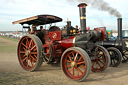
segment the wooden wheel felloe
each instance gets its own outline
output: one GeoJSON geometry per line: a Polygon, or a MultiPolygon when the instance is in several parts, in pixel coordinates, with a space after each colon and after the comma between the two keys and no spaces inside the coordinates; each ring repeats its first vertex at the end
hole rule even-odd
{"type": "Polygon", "coordinates": [[[110,66],[112,67],[116,67],[121,64],[122,60],[122,55],[120,51],[116,48],[112,47],[108,48],[107,49],[109,53],[111,58],[111,62],[110,66]]]}
{"type": "Polygon", "coordinates": [[[78,47],[73,47],[69,48],[65,51],[64,52],[61,59],[61,66],[64,73],[68,78],[75,80],[82,81],[90,74],[91,68],[91,61],[87,53],[82,49],[78,47]]]}
{"type": "Polygon", "coordinates": [[[41,43],[39,38],[37,36],[33,35],[26,35],[22,37],[18,45],[18,50],[17,54],[18,52],[18,57],[20,64],[22,67],[24,69],[28,71],[34,71],[38,69],[41,65],[43,61],[41,50],[42,50],[42,43],[41,43]]]}
{"type": "Polygon", "coordinates": [[[94,48],[94,53],[90,55],[90,56],[92,63],[92,70],[93,72],[97,72],[104,71],[106,68],[107,70],[107,68],[110,64],[110,56],[108,52],[104,47],[100,46],[96,46],[95,50],[94,48]]]}

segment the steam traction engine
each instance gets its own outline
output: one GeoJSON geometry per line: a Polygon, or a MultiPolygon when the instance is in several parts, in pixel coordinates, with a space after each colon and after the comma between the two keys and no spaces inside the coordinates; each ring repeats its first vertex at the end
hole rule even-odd
{"type": "MultiPolygon", "coordinates": [[[[84,3],[77,5],[79,6],[80,14],[81,27],[82,31],[80,34],[76,33],[73,33],[75,29],[72,27],[70,22],[68,21],[66,26],[62,29],[56,26],[51,26],[48,31],[43,31],[35,30],[28,35],[23,36],[19,42],[18,47],[18,58],[22,68],[28,71],[34,71],[38,69],[42,64],[44,61],[48,63],[57,63],[61,57],[61,66],[64,73],[67,77],[74,80],[83,81],[89,74],[91,70],[94,72],[104,71],[110,64],[110,57],[108,51],[103,47],[95,44],[96,41],[99,40],[103,41],[104,40],[106,35],[104,31],[106,30],[104,29],[102,29],[102,31],[93,30],[91,31],[86,31],[86,6],[88,6],[84,3]]],[[[58,22],[62,21],[62,19],[58,17],[51,15],[40,15],[36,16],[21,20],[13,22],[13,24],[15,24],[19,23],[23,25],[23,24],[34,25],[43,25],[58,22]]]]}
{"type": "Polygon", "coordinates": [[[107,38],[106,39],[105,41],[97,41],[96,43],[97,45],[101,45],[105,47],[105,49],[106,47],[109,52],[111,59],[111,65],[109,65],[114,67],[118,66],[121,62],[125,62],[123,63],[127,62],[128,58],[128,52],[127,54],[128,49],[127,49],[125,41],[123,40],[122,33],[122,18],[118,18],[118,38],[116,40],[112,40],[107,38]]]}

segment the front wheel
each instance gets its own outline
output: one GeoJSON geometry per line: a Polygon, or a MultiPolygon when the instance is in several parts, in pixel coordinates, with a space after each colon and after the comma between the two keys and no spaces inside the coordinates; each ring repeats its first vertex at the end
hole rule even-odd
{"type": "Polygon", "coordinates": [[[78,47],[72,47],[70,48],[69,48],[65,51],[64,52],[62,55],[61,62],[61,66],[64,73],[67,77],[73,80],[82,81],[90,74],[91,68],[91,62],[89,57],[87,53],[87,52],[82,49],[78,47]]]}

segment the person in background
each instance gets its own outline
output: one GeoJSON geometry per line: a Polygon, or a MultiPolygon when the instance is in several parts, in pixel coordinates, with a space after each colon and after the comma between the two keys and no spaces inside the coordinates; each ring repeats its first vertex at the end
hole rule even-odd
{"type": "Polygon", "coordinates": [[[31,30],[32,29],[28,28],[28,33],[26,34],[30,34],[31,30]]]}
{"type": "Polygon", "coordinates": [[[44,30],[43,29],[43,26],[40,26],[40,31],[44,30]]]}
{"type": "Polygon", "coordinates": [[[37,30],[36,25],[32,25],[31,32],[33,32],[37,30]]]}
{"type": "Polygon", "coordinates": [[[78,25],[76,25],[76,33],[78,33],[79,32],[78,25]]]}

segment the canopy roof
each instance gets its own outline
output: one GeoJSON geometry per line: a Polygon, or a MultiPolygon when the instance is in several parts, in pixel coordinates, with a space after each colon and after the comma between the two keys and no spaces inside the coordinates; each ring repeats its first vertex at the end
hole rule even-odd
{"type": "Polygon", "coordinates": [[[12,22],[12,24],[26,24],[33,25],[31,24],[37,25],[41,25],[53,23],[57,22],[61,22],[62,20],[63,19],[53,15],[38,15],[36,16],[35,16],[24,19],[12,22]]]}

